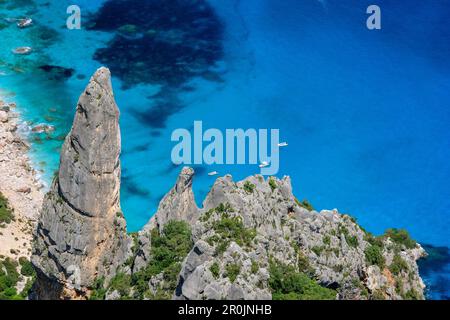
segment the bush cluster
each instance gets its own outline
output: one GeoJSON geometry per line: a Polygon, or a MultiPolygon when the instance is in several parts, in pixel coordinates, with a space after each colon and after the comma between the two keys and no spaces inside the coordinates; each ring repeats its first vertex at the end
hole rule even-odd
{"type": "Polygon", "coordinates": [[[151,241],[152,245],[150,254],[151,258],[149,263],[145,269],[137,273],[133,274],[131,281],[132,285],[136,287],[138,298],[141,298],[148,294],[148,283],[152,277],[162,273],[165,282],[164,295],[155,298],[169,299],[176,287],[178,280],[178,275],[181,270],[181,263],[190,251],[193,245],[191,235],[191,230],[189,225],[183,221],[170,221],[165,226],[161,234],[157,229],[152,230],[151,237],[151,241]]]}
{"type": "Polygon", "coordinates": [[[283,264],[279,262],[271,261],[269,269],[270,273],[269,285],[272,292],[272,296],[274,300],[336,300],[337,291],[319,285],[316,281],[303,272],[298,272],[294,267],[283,264]]]}
{"type": "Polygon", "coordinates": [[[247,246],[251,246],[253,240],[256,236],[256,230],[251,228],[245,228],[243,223],[241,217],[237,216],[231,217],[227,214],[223,214],[220,220],[215,221],[213,224],[213,228],[216,233],[215,237],[209,240],[219,243],[216,249],[218,254],[225,252],[229,245],[232,241],[236,242],[240,247],[247,246]]]}
{"type": "Polygon", "coordinates": [[[302,207],[307,210],[310,211],[314,211],[314,207],[312,205],[309,201],[305,199],[303,201],[299,201],[296,197],[295,200],[295,201],[298,206],[302,207]]]}
{"type": "Polygon", "coordinates": [[[8,224],[9,223],[13,220],[14,216],[12,211],[9,206],[7,199],[4,197],[2,193],[0,193],[0,224],[4,223],[8,224]]]}
{"type": "Polygon", "coordinates": [[[21,273],[26,276],[32,278],[27,281],[22,292],[18,293],[16,288],[19,281],[22,281],[23,278],[18,271],[19,263],[18,263],[10,258],[6,258],[0,261],[0,300],[21,300],[25,299],[28,295],[35,278],[35,273],[32,267],[30,262],[24,258],[20,258],[20,264],[22,269],[21,273]]]}
{"type": "Polygon", "coordinates": [[[248,181],[246,181],[243,186],[244,190],[248,193],[253,193],[253,192],[256,187],[254,184],[248,181]]]}
{"type": "Polygon", "coordinates": [[[178,275],[181,270],[181,266],[182,262],[193,246],[190,227],[185,221],[169,221],[165,226],[161,234],[156,228],[151,231],[151,245],[149,264],[142,270],[131,275],[120,272],[110,281],[107,287],[103,278],[97,279],[93,286],[90,299],[97,300],[101,300],[105,299],[106,292],[119,291],[122,300],[147,298],[158,299],[170,299],[178,281],[178,275]],[[151,278],[161,273],[163,277],[163,288],[159,288],[156,296],[150,292],[148,284],[151,278]]]}
{"type": "Polygon", "coordinates": [[[417,244],[415,240],[412,239],[407,231],[403,229],[398,229],[392,228],[394,229],[388,229],[385,233],[385,237],[387,237],[391,239],[394,243],[400,246],[404,246],[407,249],[411,249],[415,248],[417,244]]]}
{"type": "Polygon", "coordinates": [[[364,250],[366,261],[369,265],[376,265],[380,267],[380,269],[383,269],[385,265],[385,259],[382,253],[382,249],[380,246],[376,245],[370,245],[364,250]]]}

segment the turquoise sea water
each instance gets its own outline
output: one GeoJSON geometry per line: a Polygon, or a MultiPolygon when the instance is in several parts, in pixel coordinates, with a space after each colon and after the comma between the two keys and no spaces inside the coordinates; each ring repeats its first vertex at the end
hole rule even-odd
{"type": "MultiPolygon", "coordinates": [[[[82,30],[68,30],[65,25],[67,1],[20,0],[0,3],[0,94],[16,102],[24,120],[30,126],[40,123],[51,123],[57,130],[51,134],[29,135],[32,142],[31,156],[48,184],[57,169],[61,140],[70,128],[77,99],[95,69],[105,63],[112,71],[116,98],[121,111],[123,184],[122,204],[130,232],[140,229],[154,213],[161,198],[173,185],[181,168],[174,166],[170,160],[172,129],[191,128],[194,120],[201,120],[206,128],[280,128],[281,140],[289,142],[289,147],[281,150],[281,167],[279,175],[291,175],[295,194],[301,199],[306,198],[317,208],[335,208],[353,215],[368,230],[380,234],[388,227],[407,228],[419,242],[439,247],[439,263],[424,263],[421,270],[434,298],[449,298],[449,248],[450,174],[450,30],[446,25],[450,12],[450,3],[446,1],[377,1],[382,10],[382,31],[369,31],[365,26],[367,1],[267,0],[250,0],[172,1],[128,1],[125,9],[113,6],[121,1],[75,1],[82,9],[82,30]],[[36,24],[28,29],[19,30],[9,18],[32,16],[36,24]],[[33,46],[34,52],[28,56],[14,56],[10,50],[19,46],[33,46]],[[133,35],[127,27],[118,34],[116,26],[136,23],[137,29],[133,35]],[[183,10],[177,11],[176,5],[184,5],[183,10]]],[[[198,166],[194,189],[199,206],[214,180],[206,174],[212,171],[230,173],[238,180],[259,172],[256,166],[198,166]]]]}

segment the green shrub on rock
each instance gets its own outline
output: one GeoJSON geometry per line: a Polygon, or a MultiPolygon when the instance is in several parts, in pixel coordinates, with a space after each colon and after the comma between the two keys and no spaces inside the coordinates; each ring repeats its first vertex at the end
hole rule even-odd
{"type": "Polygon", "coordinates": [[[23,257],[22,256],[19,260],[19,264],[21,265],[21,269],[20,273],[24,276],[29,277],[34,277],[35,275],[35,271],[30,261],[23,257]]]}
{"type": "Polygon", "coordinates": [[[389,265],[389,269],[394,275],[398,275],[403,271],[408,271],[408,265],[404,259],[398,254],[395,254],[393,258],[393,260],[390,266],[389,265]]]}
{"type": "Polygon", "coordinates": [[[104,287],[104,282],[105,282],[103,277],[96,279],[96,281],[94,283],[93,288],[91,292],[91,294],[89,298],[91,300],[104,300],[106,295],[106,290],[104,287]]]}
{"type": "Polygon", "coordinates": [[[7,224],[11,222],[14,218],[13,212],[12,211],[9,206],[7,199],[4,197],[2,193],[0,193],[0,224],[5,223],[7,224]]]}
{"type": "MultiPolygon", "coordinates": [[[[151,235],[151,241],[152,245],[150,254],[151,258],[149,263],[146,268],[132,275],[131,283],[135,290],[136,298],[142,298],[149,293],[148,283],[151,278],[162,273],[166,287],[164,291],[172,293],[175,289],[177,284],[178,275],[181,270],[181,263],[190,251],[193,245],[191,237],[191,230],[189,225],[183,221],[169,221],[165,226],[161,233],[156,229],[152,230],[151,235]]],[[[170,298],[170,296],[160,296],[160,298],[170,298]]]]}
{"type": "Polygon", "coordinates": [[[243,186],[244,190],[248,193],[253,193],[253,192],[256,187],[254,184],[248,181],[246,181],[243,186]]]}
{"type": "Polygon", "coordinates": [[[382,249],[377,245],[370,245],[365,249],[364,254],[365,252],[366,262],[370,265],[376,265],[380,267],[380,269],[383,269],[385,265],[385,259],[382,253],[382,249]]]}
{"type": "Polygon", "coordinates": [[[4,259],[0,261],[0,300],[22,300],[24,297],[18,294],[16,287],[20,279],[20,274],[17,272],[18,264],[17,262],[9,258],[4,259]]]}
{"type": "Polygon", "coordinates": [[[245,227],[240,216],[235,216],[233,217],[229,216],[227,212],[221,215],[221,219],[213,222],[212,226],[217,236],[210,239],[212,243],[217,242],[216,252],[219,254],[223,253],[228,247],[229,243],[233,241],[237,243],[241,247],[247,246],[251,246],[253,240],[256,236],[256,230],[251,228],[245,228],[245,227]]]}
{"type": "Polygon", "coordinates": [[[270,177],[272,178],[269,178],[269,185],[271,188],[272,192],[278,187],[276,182],[274,178],[270,177]]]}
{"type": "Polygon", "coordinates": [[[230,263],[232,264],[229,264],[225,267],[226,271],[228,277],[232,283],[235,282],[235,281],[240,273],[241,267],[239,264],[235,263],[230,263]]]}
{"type": "Polygon", "coordinates": [[[299,201],[296,197],[295,200],[295,201],[297,205],[309,211],[313,211],[314,209],[310,202],[309,201],[305,199],[303,201],[299,201]]]}
{"type": "Polygon", "coordinates": [[[355,236],[346,235],[345,238],[347,243],[350,247],[357,248],[359,243],[357,237],[355,236]]]}
{"type": "Polygon", "coordinates": [[[415,248],[417,244],[416,241],[412,239],[407,231],[403,229],[398,229],[392,228],[394,229],[388,229],[385,233],[385,237],[387,237],[391,239],[394,243],[398,245],[403,246],[407,249],[411,249],[415,248]]]}
{"type": "Polygon", "coordinates": [[[251,268],[251,272],[252,274],[256,274],[259,270],[259,266],[258,262],[257,262],[253,260],[252,261],[251,268]]]}
{"type": "Polygon", "coordinates": [[[279,262],[271,261],[269,269],[270,273],[269,285],[272,292],[272,298],[275,300],[335,300],[337,293],[336,291],[319,285],[315,280],[310,278],[307,274],[298,271],[293,267],[279,262]]]}
{"type": "Polygon", "coordinates": [[[217,279],[219,277],[220,273],[220,268],[218,263],[216,262],[215,262],[210,266],[210,270],[213,276],[217,279]]]}
{"type": "Polygon", "coordinates": [[[131,290],[131,276],[128,275],[124,273],[119,273],[111,280],[109,288],[110,291],[118,291],[122,298],[123,299],[125,299],[129,297],[131,290]]]}

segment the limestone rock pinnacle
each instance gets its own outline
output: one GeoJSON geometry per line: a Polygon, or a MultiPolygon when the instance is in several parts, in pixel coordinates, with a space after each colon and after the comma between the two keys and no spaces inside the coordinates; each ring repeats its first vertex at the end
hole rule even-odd
{"type": "Polygon", "coordinates": [[[109,279],[126,258],[130,244],[126,231],[126,224],[120,208],[120,181],[121,171],[120,160],[121,142],[119,124],[119,111],[113,96],[110,71],[101,67],[93,76],[78,102],[73,126],[62,147],[59,172],[45,198],[35,234],[34,250],[32,260],[38,274],[38,280],[35,285],[35,294],[37,299],[83,298],[88,295],[89,289],[96,279],[101,277],[109,279]]]}

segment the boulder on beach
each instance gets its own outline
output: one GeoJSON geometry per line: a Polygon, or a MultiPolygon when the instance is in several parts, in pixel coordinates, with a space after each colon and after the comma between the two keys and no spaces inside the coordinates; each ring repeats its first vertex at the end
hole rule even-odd
{"type": "Polygon", "coordinates": [[[12,109],[16,107],[16,104],[14,103],[8,103],[1,101],[0,102],[0,111],[8,112],[12,109]]]}
{"type": "Polygon", "coordinates": [[[0,110],[0,123],[4,123],[8,122],[8,115],[6,111],[4,111],[0,110]]]}

